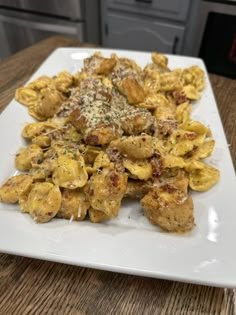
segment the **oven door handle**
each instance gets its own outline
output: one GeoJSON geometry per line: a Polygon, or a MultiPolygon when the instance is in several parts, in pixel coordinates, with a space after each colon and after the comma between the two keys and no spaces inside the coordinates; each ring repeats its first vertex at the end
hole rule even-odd
{"type": "Polygon", "coordinates": [[[178,36],[175,36],[174,39],[172,49],[172,54],[176,54],[177,53],[177,49],[179,41],[179,40],[178,36]]]}
{"type": "Polygon", "coordinates": [[[5,15],[0,11],[0,22],[5,22],[16,25],[44,31],[51,31],[53,32],[67,34],[72,35],[76,35],[78,31],[76,26],[71,26],[73,25],[55,23],[56,21],[49,22],[49,21],[48,17],[44,22],[40,21],[34,21],[29,18],[29,16],[28,15],[26,20],[25,16],[22,18],[16,17],[9,14],[5,15]]]}

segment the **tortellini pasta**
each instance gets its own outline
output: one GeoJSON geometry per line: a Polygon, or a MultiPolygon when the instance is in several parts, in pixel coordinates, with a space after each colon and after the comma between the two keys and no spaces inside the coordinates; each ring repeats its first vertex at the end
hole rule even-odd
{"type": "Polygon", "coordinates": [[[154,143],[155,139],[152,137],[148,135],[144,135],[142,136],[132,136],[115,140],[110,143],[110,146],[115,148],[119,150],[123,156],[132,159],[144,159],[149,158],[153,155],[154,151],[154,143]]]}
{"type": "Polygon", "coordinates": [[[74,84],[75,80],[73,76],[65,71],[60,73],[56,77],[52,78],[45,76],[43,76],[30,83],[25,87],[20,88],[16,90],[15,96],[16,100],[28,107],[29,114],[38,120],[45,120],[54,116],[54,115],[58,110],[61,104],[65,101],[67,97],[68,89],[72,88],[74,84]]]}
{"type": "Polygon", "coordinates": [[[1,202],[10,203],[15,203],[18,201],[21,196],[26,195],[29,191],[33,182],[32,178],[28,175],[24,174],[19,174],[21,175],[14,176],[9,178],[0,188],[0,200],[1,202]]]}
{"type": "Polygon", "coordinates": [[[56,215],[58,216],[56,217],[61,217],[67,219],[71,219],[76,221],[80,221],[84,220],[87,214],[88,209],[90,205],[87,198],[83,191],[81,191],[78,189],[64,189],[62,192],[62,199],[60,208],[56,215]]]}
{"type": "Polygon", "coordinates": [[[109,215],[108,215],[102,211],[97,210],[92,208],[91,206],[88,211],[90,220],[92,221],[90,222],[96,223],[101,222],[110,218],[109,215]]]}
{"type": "Polygon", "coordinates": [[[127,97],[129,103],[132,104],[136,104],[141,102],[144,101],[145,95],[142,87],[137,81],[137,80],[129,78],[125,78],[127,79],[123,79],[120,83],[119,81],[118,85],[117,85],[120,92],[127,97]]]}
{"type": "Polygon", "coordinates": [[[25,87],[17,89],[15,96],[16,100],[17,100],[22,104],[28,106],[28,107],[33,106],[36,104],[38,97],[38,93],[34,90],[30,88],[25,87]]]}
{"type": "Polygon", "coordinates": [[[84,160],[82,156],[78,155],[74,158],[73,158],[68,155],[60,155],[57,159],[57,165],[53,173],[52,177],[52,181],[57,185],[61,187],[68,188],[72,189],[85,186],[86,183],[88,178],[87,172],[86,172],[84,160]]]}
{"type": "Polygon", "coordinates": [[[111,168],[104,168],[101,173],[95,174],[92,175],[88,184],[85,190],[85,192],[92,208],[102,212],[109,217],[115,217],[118,215],[118,211],[120,207],[121,201],[125,193],[127,182],[127,175],[125,174],[118,173],[115,169],[111,168]]]}
{"type": "Polygon", "coordinates": [[[126,159],[125,159],[123,163],[125,168],[134,176],[134,178],[141,180],[147,180],[152,177],[152,168],[151,164],[146,161],[134,161],[126,159]]]}
{"type": "Polygon", "coordinates": [[[26,171],[31,169],[32,165],[35,163],[37,163],[43,160],[43,151],[39,146],[35,144],[32,144],[27,147],[20,153],[16,155],[15,162],[16,168],[22,171],[26,171]]]}
{"type": "Polygon", "coordinates": [[[191,119],[192,108],[200,97],[205,84],[204,73],[197,65],[183,69],[169,70],[167,56],[154,52],[151,56],[151,63],[141,69],[135,61],[112,54],[110,58],[105,58],[98,52],[84,60],[84,66],[78,73],[73,75],[64,71],[53,77],[43,76],[18,89],[15,95],[16,100],[28,107],[28,113],[38,121],[26,125],[23,129],[21,135],[28,142],[28,146],[20,149],[15,158],[15,165],[18,170],[27,173],[11,177],[0,188],[0,201],[7,203],[18,203],[22,212],[29,213],[34,220],[39,223],[47,222],[56,217],[77,221],[89,219],[93,224],[117,217],[123,198],[139,199],[145,214],[150,222],[169,232],[183,232],[191,230],[195,225],[193,200],[190,191],[206,191],[218,182],[220,177],[219,170],[203,161],[212,154],[215,144],[210,128],[199,121],[191,119]]]}
{"type": "Polygon", "coordinates": [[[219,171],[215,168],[202,162],[198,161],[194,160],[196,161],[189,161],[187,167],[186,165],[186,169],[189,174],[189,185],[191,189],[198,191],[205,191],[211,188],[219,179],[219,171]]]}
{"type": "Polygon", "coordinates": [[[56,186],[51,183],[47,182],[41,183],[35,183],[27,198],[26,203],[24,207],[25,212],[29,212],[29,213],[36,222],[43,223],[48,221],[54,217],[60,209],[61,203],[61,193],[58,186],[56,186]]]}
{"type": "Polygon", "coordinates": [[[184,85],[183,90],[188,99],[193,100],[197,100],[201,97],[200,96],[197,90],[193,85],[190,84],[185,86],[184,85]]]}

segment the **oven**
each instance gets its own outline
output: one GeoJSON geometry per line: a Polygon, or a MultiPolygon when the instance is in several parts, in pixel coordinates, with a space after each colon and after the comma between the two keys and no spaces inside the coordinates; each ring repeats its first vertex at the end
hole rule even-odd
{"type": "Polygon", "coordinates": [[[231,0],[225,1],[209,1],[201,1],[199,12],[200,12],[197,23],[195,40],[194,41],[194,54],[202,58],[206,65],[209,72],[214,73],[236,79],[236,1],[231,0]]]}
{"type": "Polygon", "coordinates": [[[89,0],[50,0],[46,1],[18,0],[0,0],[0,40],[1,44],[0,59],[4,58],[20,50],[30,46],[41,40],[54,35],[58,35],[75,38],[81,41],[100,43],[99,1],[89,0]]]}

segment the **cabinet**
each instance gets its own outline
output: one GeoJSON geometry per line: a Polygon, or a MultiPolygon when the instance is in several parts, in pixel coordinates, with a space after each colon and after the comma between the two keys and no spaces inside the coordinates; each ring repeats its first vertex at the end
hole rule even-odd
{"type": "Polygon", "coordinates": [[[191,4],[190,0],[108,0],[101,0],[102,10],[102,43],[104,47],[128,49],[147,51],[156,51],[164,53],[176,54],[180,54],[184,53],[184,44],[188,31],[188,27],[190,19],[191,4]]]}
{"type": "Polygon", "coordinates": [[[106,37],[105,35],[104,42],[105,46],[115,48],[132,49],[148,51],[155,50],[168,53],[180,53],[181,51],[184,32],[184,28],[185,27],[157,21],[144,18],[140,19],[135,17],[118,13],[108,13],[107,18],[108,27],[106,37]]]}
{"type": "Polygon", "coordinates": [[[186,20],[189,7],[190,3],[190,0],[132,0],[107,0],[107,8],[110,9],[122,10],[126,12],[130,12],[143,15],[152,16],[175,20],[180,21],[184,21],[186,20]]]}

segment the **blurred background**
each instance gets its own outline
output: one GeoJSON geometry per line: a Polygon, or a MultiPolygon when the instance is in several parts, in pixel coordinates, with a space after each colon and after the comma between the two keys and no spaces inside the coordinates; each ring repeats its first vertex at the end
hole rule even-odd
{"type": "Polygon", "coordinates": [[[209,72],[219,74],[236,79],[236,0],[215,1],[209,0],[101,0],[0,0],[0,59],[3,59],[43,39],[56,35],[75,38],[83,42],[91,42],[103,47],[129,49],[147,51],[156,51],[166,53],[201,57],[205,62],[209,72]]]}

